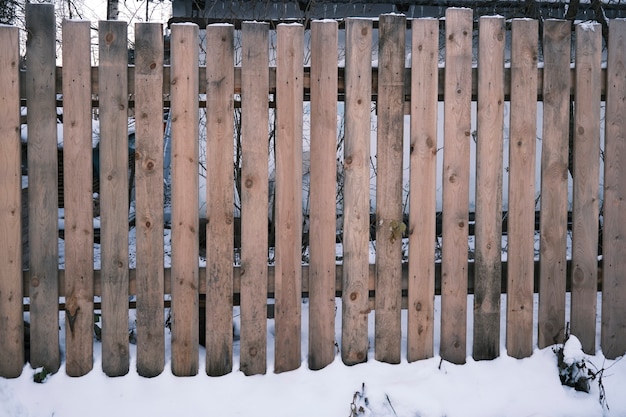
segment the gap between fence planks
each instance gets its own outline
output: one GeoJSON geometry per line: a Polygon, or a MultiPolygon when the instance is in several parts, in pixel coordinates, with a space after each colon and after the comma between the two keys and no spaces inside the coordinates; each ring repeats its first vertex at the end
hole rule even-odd
{"type": "Polygon", "coordinates": [[[135,112],[135,178],[136,230],[137,336],[137,370],[140,375],[150,377],[158,375],[163,371],[165,360],[163,297],[162,289],[164,278],[163,264],[164,252],[162,242],[164,217],[163,210],[164,203],[163,170],[164,162],[163,127],[163,108],[159,87],[163,82],[163,48],[162,25],[154,23],[137,23],[135,27],[136,46],[135,61],[137,90],[135,112]]]}

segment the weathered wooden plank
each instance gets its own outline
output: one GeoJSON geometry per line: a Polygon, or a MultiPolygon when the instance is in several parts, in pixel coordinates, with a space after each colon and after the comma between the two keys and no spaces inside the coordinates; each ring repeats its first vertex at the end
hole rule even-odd
{"type": "Polygon", "coordinates": [[[348,18],[346,22],[346,51],[345,64],[346,84],[345,107],[344,172],[343,239],[342,308],[342,328],[341,345],[342,359],[345,364],[351,365],[366,361],[369,346],[368,329],[369,228],[370,142],[371,82],[372,36],[372,21],[365,19],[348,18]]]}
{"type": "Polygon", "coordinates": [[[440,353],[443,359],[456,363],[464,363],[466,358],[467,276],[467,262],[468,216],[469,195],[471,123],[471,75],[472,53],[472,11],[468,9],[448,9],[446,13],[446,67],[444,117],[443,206],[442,235],[442,303],[441,344],[440,353]]]}
{"type": "Polygon", "coordinates": [[[332,362],[335,356],[335,287],[336,191],[337,167],[336,160],[337,138],[337,102],[336,97],[338,60],[335,52],[338,46],[338,22],[330,21],[315,21],[311,23],[311,116],[310,204],[309,247],[310,254],[309,319],[309,367],[315,370],[323,368],[332,362]]]}
{"type": "Polygon", "coordinates": [[[267,68],[269,64],[269,27],[268,23],[246,22],[242,26],[242,151],[241,198],[242,210],[241,291],[240,368],[245,375],[266,374],[267,364],[267,343],[266,296],[268,284],[268,215],[262,215],[268,213],[268,133],[269,115],[266,103],[269,78],[267,68]]]}
{"type": "Polygon", "coordinates": [[[93,368],[93,191],[91,102],[90,75],[90,23],[86,21],[65,21],[63,25],[64,99],[63,150],[65,227],[65,269],[67,276],[65,292],[66,302],[66,373],[71,376],[83,376],[93,368]]]}
{"type": "Polygon", "coordinates": [[[127,303],[119,303],[127,297],[128,289],[128,207],[128,124],[126,68],[127,64],[127,27],[125,22],[101,21],[99,25],[100,93],[100,186],[102,281],[102,361],[103,371],[109,376],[125,375],[129,368],[128,311],[127,303]]]}
{"type": "Polygon", "coordinates": [[[135,184],[136,230],[137,328],[137,370],[140,375],[150,377],[158,375],[163,371],[165,360],[163,293],[162,289],[164,280],[163,265],[164,250],[163,245],[163,206],[164,202],[163,183],[163,109],[160,88],[163,82],[163,46],[162,25],[155,23],[137,23],[135,27],[135,60],[137,93],[135,97],[135,184]]]}
{"type": "Polygon", "coordinates": [[[303,27],[298,24],[280,24],[277,29],[276,85],[277,112],[276,151],[276,264],[275,350],[275,372],[281,372],[299,368],[301,361],[301,269],[302,195],[302,162],[303,110],[302,90],[303,68],[303,27]]]}
{"type": "Polygon", "coordinates": [[[538,49],[538,24],[536,20],[522,19],[514,19],[512,24],[510,131],[509,145],[508,246],[507,258],[508,262],[506,342],[507,354],[517,359],[531,356],[533,348],[533,305],[534,259],[535,193],[535,185],[537,109],[536,97],[538,49]]]}
{"type": "Polygon", "coordinates": [[[234,224],[233,160],[229,155],[233,155],[233,92],[234,74],[232,68],[234,60],[234,27],[229,25],[211,25],[206,28],[207,36],[207,49],[211,51],[212,59],[207,60],[207,124],[206,128],[207,146],[207,244],[206,248],[207,272],[206,323],[211,325],[206,325],[206,371],[208,375],[219,376],[231,372],[233,365],[233,308],[233,255],[234,224]]]}
{"type": "Polygon", "coordinates": [[[0,201],[0,251],[3,255],[0,259],[0,333],[2,337],[0,341],[0,378],[15,378],[21,374],[24,362],[24,331],[22,307],[23,298],[22,281],[22,259],[21,244],[22,240],[21,221],[21,162],[19,78],[19,32],[17,27],[0,26],[0,138],[0,193],[3,197],[0,201]]]}
{"type": "Polygon", "coordinates": [[[477,117],[476,186],[475,271],[473,358],[477,360],[488,360],[496,358],[499,354],[500,342],[500,317],[502,238],[501,226],[502,220],[503,135],[504,119],[504,60],[505,36],[504,17],[481,17],[479,24],[479,63],[477,117]]]}
{"type": "Polygon", "coordinates": [[[538,346],[542,348],[563,340],[565,325],[566,244],[567,227],[568,181],[569,79],[561,75],[570,69],[571,30],[569,21],[547,20],[544,24],[544,84],[543,127],[541,169],[540,260],[540,279],[538,325],[538,346]]]}
{"type": "Polygon", "coordinates": [[[597,283],[599,192],[600,136],[600,85],[602,42],[602,30],[599,24],[589,25],[576,26],[576,78],[575,121],[573,152],[573,219],[572,256],[573,268],[571,278],[572,285],[571,302],[571,332],[579,338],[586,353],[595,354],[597,283]]]}
{"type": "Polygon", "coordinates": [[[426,19],[412,20],[412,56],[411,79],[411,121],[409,227],[409,265],[407,331],[407,360],[411,362],[432,357],[434,353],[434,304],[435,282],[434,247],[436,228],[436,184],[437,130],[438,106],[437,99],[438,79],[439,25],[436,19],[426,19]]]}
{"type": "Polygon", "coordinates": [[[379,30],[379,91],[377,107],[376,201],[376,302],[375,325],[375,356],[377,360],[392,363],[399,363],[401,358],[401,284],[402,236],[406,226],[403,222],[402,203],[402,172],[404,125],[404,59],[406,17],[400,15],[381,15],[379,30]]]}
{"type": "Polygon", "coordinates": [[[603,280],[602,305],[601,346],[606,357],[612,359],[624,354],[626,350],[626,292],[623,275],[626,268],[626,223],[624,219],[626,212],[626,165],[623,160],[626,153],[626,119],[624,115],[626,111],[626,20],[612,20],[609,27],[610,33],[608,49],[607,78],[607,97],[605,139],[604,205],[603,244],[604,275],[603,280]]]}
{"type": "Polygon", "coordinates": [[[44,367],[52,372],[56,372],[60,365],[59,334],[58,330],[59,322],[57,307],[58,284],[57,280],[58,256],[58,186],[56,104],[54,89],[55,55],[55,27],[54,6],[50,4],[28,4],[26,8],[26,28],[28,32],[26,56],[28,62],[27,71],[27,111],[32,116],[28,118],[29,216],[29,247],[30,253],[29,268],[31,272],[30,291],[31,303],[30,326],[30,360],[33,367],[44,367]]]}
{"type": "Polygon", "coordinates": [[[186,24],[174,24],[172,28],[171,76],[172,100],[172,269],[171,277],[172,313],[172,348],[171,367],[174,375],[188,376],[197,374],[199,365],[199,298],[198,294],[199,280],[198,266],[199,243],[198,239],[199,213],[198,201],[199,195],[198,163],[199,159],[199,113],[197,97],[198,85],[197,71],[199,55],[198,26],[186,24]]]}

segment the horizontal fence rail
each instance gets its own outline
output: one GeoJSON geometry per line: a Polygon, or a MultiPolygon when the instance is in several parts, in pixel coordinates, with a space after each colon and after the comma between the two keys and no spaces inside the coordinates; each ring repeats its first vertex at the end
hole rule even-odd
{"type": "Polygon", "coordinates": [[[166,64],[162,24],[144,23],[135,25],[135,63],[129,66],[127,28],[124,22],[99,22],[99,64],[91,66],[89,22],[63,22],[63,67],[56,66],[53,5],[28,4],[25,69],[20,67],[18,28],[0,26],[0,274],[0,377],[18,377],[23,369],[27,328],[30,365],[58,371],[63,353],[67,375],[83,376],[93,369],[94,312],[101,314],[102,370],[112,377],[129,372],[128,309],[136,309],[137,373],[147,377],[159,375],[169,360],[174,375],[198,374],[200,343],[206,347],[206,374],[217,377],[238,366],[247,375],[267,373],[268,315],[275,320],[274,372],[298,369],[305,354],[311,369],[321,369],[333,361],[338,348],[345,364],[365,362],[373,342],[376,361],[400,363],[405,335],[407,360],[414,361],[440,354],[443,360],[464,364],[468,350],[476,360],[500,356],[501,299],[506,294],[505,346],[508,354],[519,359],[532,354],[534,335],[540,348],[562,341],[569,322],[587,353],[595,353],[596,316],[601,315],[601,350],[610,359],[626,353],[626,283],[622,278],[626,256],[624,137],[626,133],[626,20],[611,20],[609,42],[604,49],[599,25],[578,24],[572,37],[571,21],[545,20],[540,40],[537,20],[514,19],[510,25],[512,44],[507,46],[507,25],[502,17],[480,17],[477,43],[473,43],[474,23],[470,9],[447,9],[444,39],[437,19],[412,19],[407,33],[407,19],[400,15],[381,15],[375,44],[372,20],[351,18],[345,21],[345,53],[339,61],[338,22],[317,20],[310,25],[310,63],[304,64],[304,26],[284,23],[276,28],[275,67],[270,67],[270,26],[249,21],[241,25],[241,52],[237,55],[233,25],[172,24],[170,63],[166,64]],[[307,266],[302,263],[303,209],[303,136],[310,135],[310,197],[307,266]],[[275,116],[276,178],[274,236],[269,235],[268,123],[275,116]],[[164,167],[171,167],[171,267],[164,267],[164,167]],[[58,265],[58,189],[63,191],[65,265],[58,265]],[[129,206],[135,201],[136,267],[129,269],[129,206]],[[233,363],[233,307],[240,308],[240,364],[233,363]],[[434,352],[435,296],[441,296],[441,348],[434,352]],[[337,173],[337,117],[344,120],[345,136],[340,161],[341,185],[337,173]],[[199,151],[207,153],[206,196],[199,195],[199,151]],[[164,155],[163,111],[171,114],[166,131],[172,142],[171,163],[164,155]],[[370,184],[371,160],[376,159],[376,209],[372,217],[370,184]],[[92,141],[92,112],[99,116],[98,171],[92,141]],[[207,66],[199,66],[199,29],[206,30],[207,66]],[[165,358],[165,310],[170,312],[171,358],[165,358]],[[403,170],[409,171],[409,213],[403,212],[403,170]],[[57,150],[58,107],[62,107],[63,161],[57,150]],[[240,185],[233,176],[234,139],[241,140],[238,165],[240,185]],[[470,180],[476,178],[476,213],[469,214],[470,180]],[[135,142],[131,155],[127,138],[129,116],[135,119],[135,142]],[[309,329],[302,329],[302,298],[309,298],[309,329]],[[335,340],[337,297],[341,297],[341,340],[335,340]],[[65,312],[65,347],[59,344],[59,308],[65,312]],[[437,214],[437,172],[442,172],[442,214],[437,214]],[[343,253],[340,265],[335,258],[338,216],[343,253]],[[94,271],[94,239],[100,239],[101,268],[94,271]],[[99,193],[99,228],[94,228],[93,193],[99,193]],[[503,151],[505,117],[510,117],[508,156],[503,151]],[[541,172],[540,211],[536,214],[536,172],[541,172]],[[309,102],[311,132],[305,132],[303,102],[309,102]],[[200,239],[206,240],[206,266],[199,267],[200,239]],[[22,178],[24,145],[27,149],[28,191],[22,178]],[[374,340],[369,340],[368,315],[375,311],[374,340]],[[301,332],[309,332],[309,352],[301,352],[301,332]],[[233,130],[234,109],[241,112],[241,133],[233,130]],[[236,265],[232,242],[239,238],[240,260],[236,265]],[[443,137],[443,166],[437,158],[439,136],[443,137]],[[336,190],[342,185],[342,211],[337,211],[336,190]],[[234,189],[239,190],[240,218],[236,218],[234,189]],[[468,256],[468,237],[475,237],[475,254],[468,256]],[[503,189],[508,189],[508,207],[503,221],[503,189]],[[206,107],[206,127],[199,125],[200,108],[206,107]],[[503,229],[507,237],[507,259],[502,258],[503,229]],[[27,123],[28,139],[23,145],[19,131],[27,123]],[[566,295],[571,292],[571,315],[566,317],[566,295]],[[508,185],[503,180],[504,158],[508,159],[508,185]],[[370,245],[376,244],[375,264],[370,264],[370,245]],[[407,309],[407,327],[402,329],[401,310],[407,309]],[[372,105],[376,107],[376,128],[372,133],[372,105]],[[29,253],[22,251],[23,234],[27,235],[29,253]],[[568,233],[571,237],[571,259],[567,258],[568,233]],[[467,347],[468,332],[473,331],[473,346],[467,347]],[[476,140],[474,165],[469,148],[476,140]],[[378,48],[374,67],[372,48],[378,48]]]}

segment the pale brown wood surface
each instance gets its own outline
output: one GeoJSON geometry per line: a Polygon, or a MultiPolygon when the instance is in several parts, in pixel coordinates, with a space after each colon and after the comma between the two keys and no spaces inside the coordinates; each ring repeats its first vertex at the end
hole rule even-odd
{"type": "Polygon", "coordinates": [[[311,23],[311,90],[310,207],[309,246],[310,255],[309,268],[310,279],[309,298],[309,367],[315,370],[323,368],[332,362],[335,356],[335,273],[336,195],[337,165],[336,160],[337,138],[337,68],[338,26],[337,21],[315,21],[311,23]]]}
{"type": "Polygon", "coordinates": [[[242,236],[241,263],[241,291],[240,370],[246,375],[265,374],[267,369],[267,301],[266,297],[268,285],[268,136],[269,114],[267,106],[267,95],[269,80],[269,27],[268,23],[244,22],[242,26],[242,143],[241,188],[242,221],[241,232],[242,236]]]}
{"type": "Polygon", "coordinates": [[[198,26],[186,24],[173,24],[172,29],[172,69],[170,82],[172,90],[172,268],[171,276],[172,314],[172,349],[171,365],[173,375],[190,376],[198,373],[199,361],[199,298],[198,294],[199,280],[199,242],[198,238],[199,216],[199,181],[198,176],[199,164],[199,125],[197,93],[198,89],[197,73],[199,45],[198,41],[199,31],[198,26]]]}
{"type": "Polygon", "coordinates": [[[480,17],[479,28],[479,61],[477,114],[476,179],[475,270],[473,345],[473,359],[478,360],[490,360],[499,356],[500,340],[500,317],[502,238],[501,226],[502,220],[503,133],[504,123],[504,66],[505,36],[504,17],[480,17]]]}
{"type": "Polygon", "coordinates": [[[609,27],[610,35],[608,49],[606,120],[605,141],[604,203],[603,246],[604,266],[602,302],[601,347],[604,355],[611,360],[623,354],[626,350],[626,284],[624,280],[624,271],[626,271],[626,223],[624,219],[626,215],[626,165],[622,159],[626,154],[626,143],[624,139],[626,134],[626,104],[624,100],[626,96],[626,20],[612,20],[609,27]]]}
{"type": "Polygon", "coordinates": [[[404,121],[404,71],[406,24],[406,17],[399,15],[381,15],[379,26],[379,86],[377,106],[376,187],[376,273],[375,356],[377,360],[392,363],[399,363],[401,358],[401,288],[402,242],[403,233],[406,226],[403,222],[402,201],[402,184],[404,121]]]}
{"type": "Polygon", "coordinates": [[[571,332],[578,337],[586,353],[595,355],[597,290],[598,286],[598,236],[600,145],[600,117],[601,105],[600,101],[602,38],[602,27],[598,24],[591,27],[579,24],[576,28],[576,86],[573,155],[573,193],[572,258],[573,267],[571,274],[571,332]]]}
{"type": "Polygon", "coordinates": [[[83,376],[93,368],[93,192],[91,98],[90,83],[84,82],[90,75],[90,22],[65,21],[63,24],[64,98],[63,150],[65,230],[65,269],[67,278],[65,292],[66,301],[65,354],[66,373],[71,376],[83,376]]]}
{"type": "Polygon", "coordinates": [[[50,4],[28,4],[26,8],[26,28],[29,34],[26,44],[27,74],[27,111],[31,116],[28,120],[29,232],[29,268],[31,272],[30,289],[31,304],[30,325],[30,361],[33,368],[44,367],[54,373],[60,368],[58,300],[58,289],[57,274],[58,266],[58,184],[56,101],[54,83],[55,61],[55,27],[54,6],[50,4]]]}
{"type": "Polygon", "coordinates": [[[439,28],[437,19],[427,19],[412,20],[411,114],[410,141],[410,170],[409,223],[408,227],[409,243],[407,337],[407,358],[410,362],[432,357],[434,353],[434,314],[435,268],[436,198],[437,132],[438,104],[437,100],[438,78],[439,28]]]}
{"type": "Polygon", "coordinates": [[[344,171],[343,245],[342,302],[342,328],[341,345],[342,359],[345,364],[352,365],[366,361],[368,350],[368,320],[369,236],[370,136],[371,87],[372,33],[372,24],[371,20],[348,18],[346,22],[346,64],[345,131],[343,166],[344,171]]]}
{"type": "Polygon", "coordinates": [[[303,104],[302,89],[304,48],[303,43],[303,26],[294,24],[280,24],[277,29],[276,86],[277,111],[276,128],[276,213],[275,219],[276,237],[276,262],[275,351],[275,373],[297,369],[301,362],[301,319],[302,195],[302,166],[303,104]]]}
{"type": "Polygon", "coordinates": [[[446,56],[445,82],[443,172],[442,269],[441,344],[440,353],[443,359],[456,363],[464,363],[466,357],[467,279],[468,209],[470,166],[471,116],[472,14],[471,9],[448,9],[446,13],[446,56]]]}
{"type": "Polygon", "coordinates": [[[15,378],[21,374],[24,362],[24,325],[22,309],[23,298],[22,279],[22,261],[21,244],[22,240],[21,221],[21,165],[19,77],[19,32],[17,27],[0,26],[0,139],[0,194],[2,198],[0,202],[0,252],[0,292],[0,350],[0,378],[15,378]]]}
{"type": "Polygon", "coordinates": [[[128,122],[126,69],[127,65],[127,27],[125,22],[101,21],[99,24],[100,94],[100,184],[102,283],[102,361],[103,371],[109,376],[125,375],[129,368],[128,309],[126,301],[128,289],[129,262],[128,243],[128,122]]]}
{"type": "Polygon", "coordinates": [[[569,79],[562,76],[570,67],[571,30],[569,21],[547,20],[544,24],[543,38],[544,52],[544,91],[541,169],[540,260],[540,277],[538,323],[538,347],[542,348],[563,341],[565,325],[566,247],[567,228],[568,182],[569,79]]]}
{"type": "Polygon", "coordinates": [[[164,278],[163,269],[164,248],[163,243],[164,222],[163,207],[164,203],[163,172],[163,107],[159,87],[163,82],[163,46],[162,25],[155,23],[137,23],[135,27],[135,63],[136,73],[135,82],[137,86],[135,113],[135,195],[136,217],[137,329],[137,370],[140,375],[150,377],[158,375],[163,371],[165,358],[163,294],[162,290],[164,278]]]}
{"type": "Polygon", "coordinates": [[[508,234],[507,270],[508,274],[507,285],[506,349],[509,355],[516,358],[522,358],[530,356],[533,350],[533,307],[535,202],[535,186],[537,107],[536,97],[538,50],[538,21],[523,19],[515,19],[512,24],[511,85],[509,157],[508,234]]]}
{"type": "Polygon", "coordinates": [[[211,59],[207,59],[207,124],[206,128],[207,146],[207,204],[206,257],[207,261],[206,334],[206,371],[208,375],[219,376],[231,372],[233,365],[233,262],[234,218],[233,161],[229,156],[233,154],[233,92],[234,74],[232,68],[234,57],[233,43],[234,27],[229,25],[208,25],[207,30],[207,49],[211,54],[211,59]]]}

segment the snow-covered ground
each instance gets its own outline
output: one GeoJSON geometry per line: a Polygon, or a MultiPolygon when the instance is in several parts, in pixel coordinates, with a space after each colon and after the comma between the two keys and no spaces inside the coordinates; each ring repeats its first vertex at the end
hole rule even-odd
{"type": "MultiPolygon", "coordinates": [[[[584,358],[587,367],[595,372],[603,369],[600,387],[598,379],[590,381],[591,393],[579,392],[561,385],[555,350],[558,346],[535,351],[530,358],[519,360],[507,356],[503,347],[501,357],[492,361],[475,361],[468,357],[466,365],[456,365],[443,361],[438,357],[416,362],[391,365],[375,361],[372,349],[368,363],[349,367],[342,364],[339,355],[329,367],[319,371],[308,370],[306,357],[308,304],[304,300],[303,307],[302,366],[298,370],[280,374],[273,374],[273,320],[268,322],[268,374],[248,377],[238,371],[239,340],[235,340],[235,356],[233,373],[222,377],[208,377],[204,372],[204,350],[200,350],[200,373],[193,377],[174,377],[167,362],[161,376],[149,379],[139,376],[135,369],[135,347],[131,344],[131,365],[129,375],[110,379],[101,371],[101,343],[95,342],[93,370],[86,376],[78,378],[66,377],[63,363],[59,373],[50,376],[42,383],[32,382],[35,371],[27,365],[19,379],[0,379],[0,416],[22,417],[31,416],[79,417],[88,416],[272,416],[299,417],[404,416],[408,417],[529,416],[563,417],[626,416],[626,360],[606,360],[601,353],[591,356],[582,355],[575,342],[568,345],[564,357],[571,362],[584,358]],[[600,401],[602,387],[605,401],[600,401]]],[[[336,338],[340,342],[340,324],[341,300],[337,299],[337,315],[336,338]]],[[[166,359],[169,355],[170,334],[166,329],[166,359]]],[[[65,317],[61,316],[61,339],[63,343],[65,317]]],[[[471,346],[471,318],[469,318],[468,346],[471,346]]],[[[234,319],[237,331],[238,311],[234,309],[234,319]]],[[[437,325],[435,331],[437,353],[439,329],[437,325]]],[[[437,296],[436,309],[438,314],[440,300],[437,296]]],[[[370,330],[373,326],[373,312],[370,318],[370,330]]]]}

